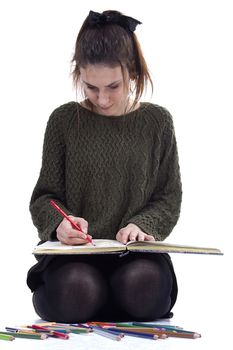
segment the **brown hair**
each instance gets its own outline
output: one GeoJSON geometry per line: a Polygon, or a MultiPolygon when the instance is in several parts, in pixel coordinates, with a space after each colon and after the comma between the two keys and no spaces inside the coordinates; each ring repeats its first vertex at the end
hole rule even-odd
{"type": "Polygon", "coordinates": [[[112,67],[119,66],[120,64],[124,78],[124,70],[127,69],[131,80],[134,84],[134,89],[135,97],[133,105],[134,107],[142,95],[149,81],[153,92],[153,85],[151,77],[139,43],[135,33],[120,22],[112,21],[111,18],[126,18],[131,18],[123,15],[117,11],[105,11],[101,14],[91,12],[98,15],[101,20],[94,23],[90,23],[90,13],[86,18],[81,28],[77,37],[74,54],[72,60],[74,67],[72,72],[74,84],[77,87],[80,77],[80,67],[85,68],[87,65],[102,64],[112,67]],[[108,22],[105,18],[110,19],[108,22]]]}

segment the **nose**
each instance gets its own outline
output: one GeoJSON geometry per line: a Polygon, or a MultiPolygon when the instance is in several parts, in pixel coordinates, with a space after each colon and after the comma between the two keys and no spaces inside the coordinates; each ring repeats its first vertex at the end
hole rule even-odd
{"type": "Polygon", "coordinates": [[[100,90],[98,97],[98,103],[100,107],[104,107],[108,105],[109,103],[109,97],[107,93],[105,92],[101,92],[100,90]]]}

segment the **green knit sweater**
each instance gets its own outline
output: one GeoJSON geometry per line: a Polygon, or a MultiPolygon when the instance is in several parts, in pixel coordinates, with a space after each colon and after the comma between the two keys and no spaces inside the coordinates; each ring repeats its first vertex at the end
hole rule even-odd
{"type": "Polygon", "coordinates": [[[40,240],[56,239],[56,228],[63,219],[50,204],[50,199],[54,199],[63,210],[68,214],[85,218],[89,224],[89,233],[95,238],[114,239],[119,229],[130,223],[136,224],[143,231],[154,236],[156,240],[164,240],[172,230],[179,217],[181,201],[181,184],[176,142],[173,125],[172,118],[168,111],[162,107],[149,103],[142,103],[139,109],[122,116],[110,117],[97,114],[86,109],[76,102],[69,102],[54,110],[49,119],[45,133],[41,171],[31,198],[30,209],[33,221],[38,230],[40,240]]]}

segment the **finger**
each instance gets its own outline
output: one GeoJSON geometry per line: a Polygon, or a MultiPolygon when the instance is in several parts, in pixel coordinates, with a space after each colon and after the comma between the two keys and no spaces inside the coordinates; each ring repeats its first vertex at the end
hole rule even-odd
{"type": "Polygon", "coordinates": [[[86,240],[90,240],[88,241],[92,240],[92,236],[89,234],[86,235],[86,240]]]}
{"type": "Polygon", "coordinates": [[[78,228],[73,227],[72,223],[65,218],[61,223],[58,228],[57,231],[64,232],[70,237],[78,237],[84,239],[86,238],[86,233],[82,230],[80,226],[82,225],[86,231],[88,226],[88,225],[87,221],[81,218],[73,217],[74,216],[69,216],[71,220],[75,223],[80,230],[76,229],[78,228]]]}
{"type": "Polygon", "coordinates": [[[70,238],[64,237],[66,238],[62,238],[60,241],[64,244],[69,245],[79,245],[86,244],[87,242],[87,241],[82,239],[76,238],[70,238]]]}
{"type": "Polygon", "coordinates": [[[155,240],[154,236],[147,234],[146,233],[145,240],[146,241],[155,241],[155,240]]]}
{"type": "Polygon", "coordinates": [[[88,223],[85,219],[78,217],[72,217],[72,221],[80,227],[80,231],[82,231],[82,232],[87,234],[88,232],[88,223]]]}
{"type": "Polygon", "coordinates": [[[129,238],[130,231],[126,228],[124,228],[119,231],[118,232],[116,236],[116,239],[120,242],[124,244],[126,244],[128,242],[129,238]]]}
{"type": "Polygon", "coordinates": [[[87,234],[82,232],[83,231],[79,231],[76,229],[71,228],[71,230],[70,228],[67,232],[67,237],[70,238],[77,238],[85,240],[87,239],[87,234]]]}
{"type": "Polygon", "coordinates": [[[137,230],[132,230],[129,235],[129,240],[132,241],[136,241],[138,237],[139,233],[137,230]]]}
{"type": "Polygon", "coordinates": [[[59,240],[68,244],[68,240],[71,239],[78,239],[85,240],[87,239],[87,235],[84,233],[76,230],[69,226],[70,225],[63,224],[58,227],[56,231],[58,240],[59,240]]]}
{"type": "Polygon", "coordinates": [[[143,241],[146,240],[146,236],[147,236],[144,232],[140,231],[138,234],[137,240],[139,241],[143,241]]]}

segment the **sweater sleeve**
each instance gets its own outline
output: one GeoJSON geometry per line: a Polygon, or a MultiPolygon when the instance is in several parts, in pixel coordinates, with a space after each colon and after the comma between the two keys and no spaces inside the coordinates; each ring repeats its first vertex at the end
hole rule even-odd
{"type": "Polygon", "coordinates": [[[49,200],[54,199],[60,207],[67,212],[63,205],[65,197],[64,170],[65,172],[65,146],[64,135],[65,129],[64,116],[61,108],[57,108],[51,115],[48,121],[45,133],[44,139],[42,160],[42,164],[39,177],[31,197],[30,204],[30,209],[32,220],[38,231],[39,237],[42,241],[51,240],[56,238],[56,234],[55,232],[57,227],[62,220],[62,217],[51,205],[49,200]]]}
{"type": "Polygon", "coordinates": [[[172,118],[168,111],[162,108],[162,112],[164,115],[166,120],[162,134],[160,160],[158,172],[153,193],[147,205],[138,213],[129,220],[128,223],[134,223],[143,231],[154,236],[156,240],[164,240],[171,232],[178,220],[180,213],[182,194],[182,189],[176,140],[172,118]]]}

